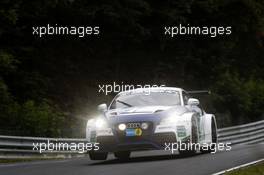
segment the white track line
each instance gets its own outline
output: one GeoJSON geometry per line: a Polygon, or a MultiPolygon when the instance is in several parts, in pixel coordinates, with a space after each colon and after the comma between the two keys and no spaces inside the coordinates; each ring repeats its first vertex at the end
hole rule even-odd
{"type": "Polygon", "coordinates": [[[244,164],[238,166],[228,169],[222,171],[212,174],[213,175],[220,175],[234,170],[245,167],[258,163],[262,161],[264,161],[264,159],[260,159],[258,160],[244,164]]]}

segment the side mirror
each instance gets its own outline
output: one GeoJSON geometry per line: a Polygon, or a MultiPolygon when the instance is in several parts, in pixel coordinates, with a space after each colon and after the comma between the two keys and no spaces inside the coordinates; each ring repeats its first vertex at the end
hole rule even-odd
{"type": "Polygon", "coordinates": [[[104,102],[103,104],[98,105],[97,110],[102,113],[105,113],[107,110],[107,106],[104,102]]]}
{"type": "Polygon", "coordinates": [[[200,103],[198,99],[193,98],[189,98],[187,104],[191,106],[198,106],[200,103]]]}

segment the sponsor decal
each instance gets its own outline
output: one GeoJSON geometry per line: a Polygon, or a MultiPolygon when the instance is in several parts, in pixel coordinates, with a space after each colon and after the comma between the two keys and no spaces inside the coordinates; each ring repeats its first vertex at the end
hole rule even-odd
{"type": "Polygon", "coordinates": [[[142,130],[139,128],[135,128],[137,129],[126,129],[126,136],[141,136],[142,134],[142,130]]]}

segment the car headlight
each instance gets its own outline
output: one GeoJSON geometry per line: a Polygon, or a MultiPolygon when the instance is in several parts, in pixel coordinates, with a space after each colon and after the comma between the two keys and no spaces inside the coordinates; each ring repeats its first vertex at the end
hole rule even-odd
{"type": "Polygon", "coordinates": [[[118,126],[119,130],[124,131],[126,129],[126,125],[122,123],[123,124],[119,124],[118,126]]]}
{"type": "Polygon", "coordinates": [[[149,124],[145,122],[141,124],[141,128],[145,130],[148,129],[149,125],[149,124]]]}
{"type": "Polygon", "coordinates": [[[87,123],[87,126],[93,125],[94,121],[94,119],[89,119],[87,123]]]}
{"type": "Polygon", "coordinates": [[[170,116],[172,117],[168,117],[161,120],[160,125],[164,125],[167,124],[165,125],[171,124],[175,124],[177,122],[177,118],[174,116],[170,116]]]}
{"type": "Polygon", "coordinates": [[[97,129],[98,127],[98,129],[107,127],[107,123],[104,119],[98,118],[97,120],[96,118],[95,125],[97,129]]]}

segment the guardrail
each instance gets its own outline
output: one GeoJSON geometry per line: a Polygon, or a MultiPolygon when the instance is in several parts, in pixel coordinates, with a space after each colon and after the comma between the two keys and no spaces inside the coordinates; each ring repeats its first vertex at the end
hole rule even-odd
{"type": "MultiPolygon", "coordinates": [[[[59,138],[52,138],[30,137],[6,136],[0,135],[0,157],[21,157],[22,154],[23,157],[34,157],[34,156],[38,157],[42,155],[44,157],[64,157],[79,156],[83,156],[86,154],[79,154],[79,151],[60,150],[56,149],[58,151],[44,151],[42,154],[40,154],[38,150],[33,150],[33,143],[48,143],[48,141],[54,143],[77,143],[75,144],[82,143],[87,143],[86,139],[59,138]]],[[[256,122],[242,125],[218,129],[218,142],[229,142],[233,145],[238,144],[251,144],[255,143],[264,142],[264,120],[256,122]]]]}
{"type": "Polygon", "coordinates": [[[28,157],[30,158],[35,157],[54,158],[54,157],[58,158],[63,157],[63,158],[67,157],[78,156],[84,156],[84,154],[80,154],[80,150],[82,149],[84,145],[83,144],[88,143],[86,139],[63,138],[53,138],[31,137],[10,136],[6,136],[0,135],[0,158],[17,158],[24,157],[22,158],[28,157]],[[48,142],[54,144],[54,150],[47,150],[43,151],[40,155],[40,150],[33,149],[34,147],[33,142],[36,146],[37,142],[39,144],[48,144],[48,142]],[[80,144],[78,143],[82,143],[82,145],[79,145],[79,148],[74,151],[70,150],[69,147],[72,144],[80,144]],[[68,144],[68,146],[66,145],[64,144],[68,144]]]}
{"type": "Polygon", "coordinates": [[[219,129],[218,130],[218,142],[229,142],[233,145],[238,144],[250,144],[264,142],[264,120],[256,122],[242,125],[241,125],[230,127],[219,129]]]}

